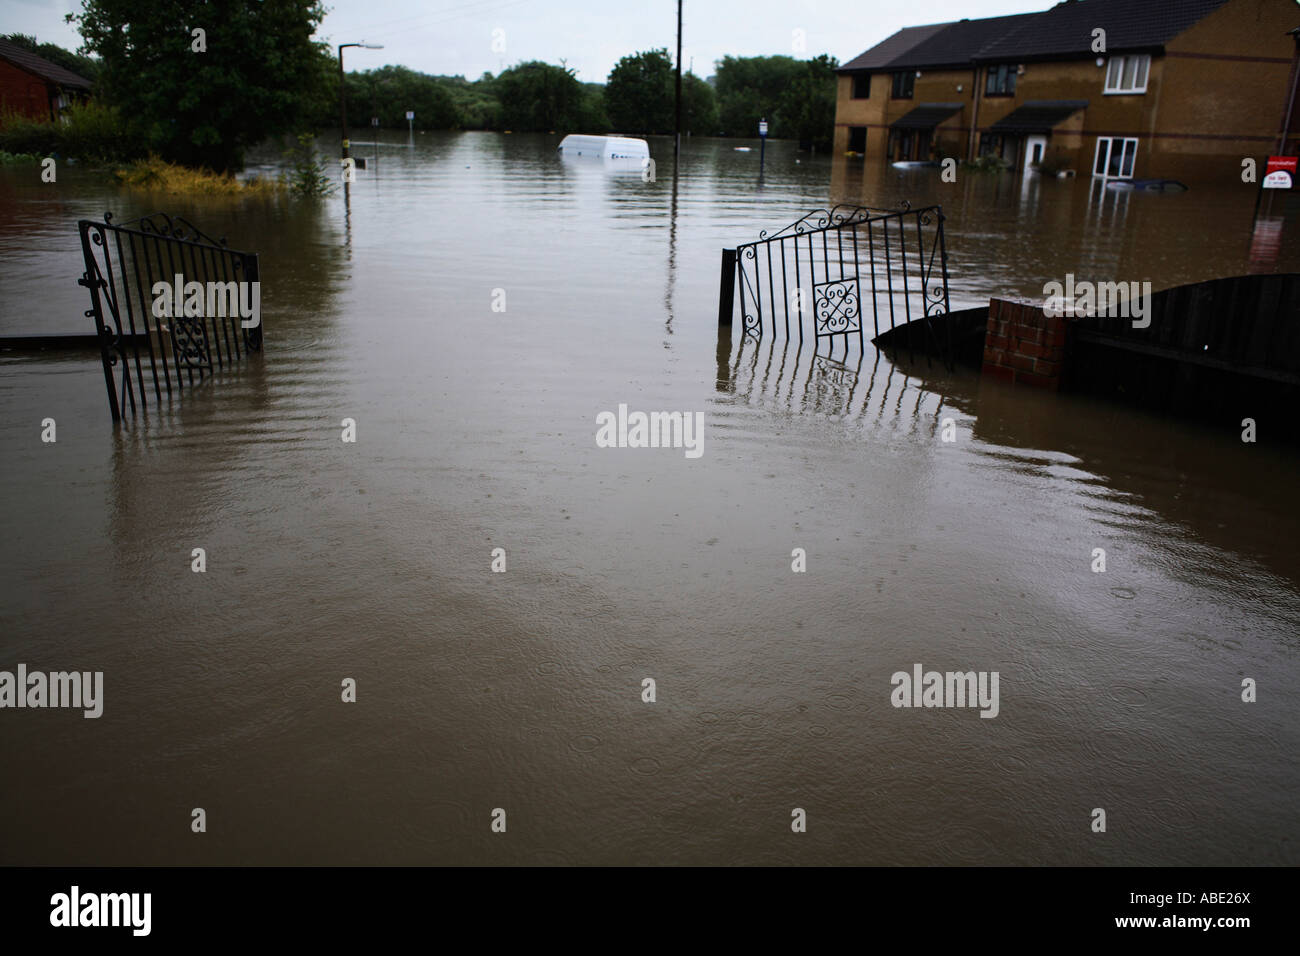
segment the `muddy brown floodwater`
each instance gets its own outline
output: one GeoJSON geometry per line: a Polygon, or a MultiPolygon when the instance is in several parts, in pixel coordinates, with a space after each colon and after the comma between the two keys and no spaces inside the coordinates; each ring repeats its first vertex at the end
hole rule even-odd
{"type": "Polygon", "coordinates": [[[1300,862],[1300,565],[1297,452],[1123,406],[984,383],[974,374],[876,354],[833,368],[774,342],[717,344],[718,252],[832,201],[944,203],[955,308],[1001,293],[1032,295],[1065,273],[1168,285],[1255,270],[1300,271],[1295,211],[1272,261],[1251,262],[1252,193],[1230,183],[1170,196],[1098,196],[1090,183],[966,175],[956,184],[769,147],[761,185],[757,157],[717,140],[689,140],[675,190],[669,143],[656,139],[657,182],[555,158],[553,137],[469,133],[402,136],[354,152],[378,157],[343,200],[226,205],[118,194],[93,173],[61,170],[57,188],[16,166],[0,170],[0,334],[90,331],[75,222],[112,209],[119,221],[161,206],[261,254],[266,355],[205,389],[114,432],[96,356],[0,357],[4,491],[0,514],[0,669],[103,671],[104,716],[49,709],[0,710],[0,864],[542,863],[1223,864],[1300,862]],[[704,451],[597,448],[596,415],[629,408],[705,413],[704,451]],[[999,711],[894,708],[891,675],[913,669],[999,672],[999,711]],[[1092,809],[1107,810],[1108,833],[1091,833],[1092,809]],[[494,808],[507,810],[507,835],[490,832],[494,808]],[[492,548],[506,549],[507,573],[490,571],[492,548]],[[807,833],[791,834],[792,809],[807,811],[807,833]],[[44,417],[57,420],[57,443],[39,440],[44,417]],[[357,442],[340,441],[341,419],[356,419],[357,442]],[[1242,679],[1258,681],[1258,702],[1242,703],[1242,679]],[[207,811],[207,833],[189,831],[195,807],[207,811]],[[342,679],[356,680],[357,703],[340,701],[342,679]],[[793,549],[807,551],[807,573],[791,573],[793,549]],[[206,573],[190,571],[195,547],[207,551],[206,573]],[[1107,571],[1092,573],[1093,549],[1106,549],[1107,571]],[[953,418],[958,440],[940,441],[943,419],[953,418]]]}

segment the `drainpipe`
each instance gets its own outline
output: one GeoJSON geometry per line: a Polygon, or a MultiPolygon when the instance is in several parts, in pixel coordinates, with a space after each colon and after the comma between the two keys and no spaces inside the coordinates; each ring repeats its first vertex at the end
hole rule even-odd
{"type": "Polygon", "coordinates": [[[972,90],[973,102],[971,124],[968,140],[968,161],[974,162],[976,158],[977,142],[976,137],[980,103],[981,99],[979,79],[979,66],[975,64],[973,68],[972,83],[972,90]]]}
{"type": "Polygon", "coordinates": [[[1286,155],[1287,141],[1290,131],[1290,121],[1294,113],[1297,91],[1297,84],[1300,79],[1300,27],[1290,33],[1296,37],[1296,53],[1293,59],[1291,74],[1291,89],[1283,119],[1282,129],[1278,149],[1278,155],[1286,155]]]}

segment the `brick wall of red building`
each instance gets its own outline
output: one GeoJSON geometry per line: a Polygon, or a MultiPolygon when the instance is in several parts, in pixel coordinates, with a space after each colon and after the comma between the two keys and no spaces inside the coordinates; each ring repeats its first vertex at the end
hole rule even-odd
{"type": "Polygon", "coordinates": [[[19,68],[4,60],[0,60],[0,123],[3,123],[5,114],[16,113],[35,119],[50,119],[50,105],[48,91],[45,81],[19,68]]]}

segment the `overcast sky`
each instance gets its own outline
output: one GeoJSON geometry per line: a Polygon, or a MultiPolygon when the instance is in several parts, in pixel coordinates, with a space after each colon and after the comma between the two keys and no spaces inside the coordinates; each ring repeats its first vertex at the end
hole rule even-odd
{"type": "MultiPolygon", "coordinates": [[[[361,41],[383,43],[383,51],[348,50],[346,55],[349,70],[395,63],[433,74],[462,74],[471,78],[529,59],[568,63],[583,81],[603,82],[619,57],[644,49],[675,46],[676,0],[327,0],[329,11],[318,35],[332,44],[361,41]],[[504,44],[504,53],[493,49],[494,29],[504,44]]],[[[827,52],[844,62],[906,25],[1025,12],[1050,8],[1054,0],[911,0],[905,3],[874,0],[684,0],[683,64],[703,77],[713,73],[713,62],[725,55],[794,55],[802,58],[827,52]],[[803,31],[804,49],[799,51],[797,30],[803,31]]],[[[0,0],[0,33],[35,34],[40,40],[75,48],[81,41],[62,16],[80,6],[79,0],[0,0]]]]}

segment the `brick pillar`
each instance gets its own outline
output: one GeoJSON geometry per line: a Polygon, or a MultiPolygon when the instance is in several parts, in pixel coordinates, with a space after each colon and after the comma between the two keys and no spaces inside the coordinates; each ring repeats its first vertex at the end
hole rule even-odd
{"type": "Polygon", "coordinates": [[[1003,298],[991,298],[987,323],[982,368],[983,374],[1010,382],[1055,390],[1059,388],[1064,361],[1067,317],[1051,317],[1044,312],[1042,300],[1003,298]]]}

